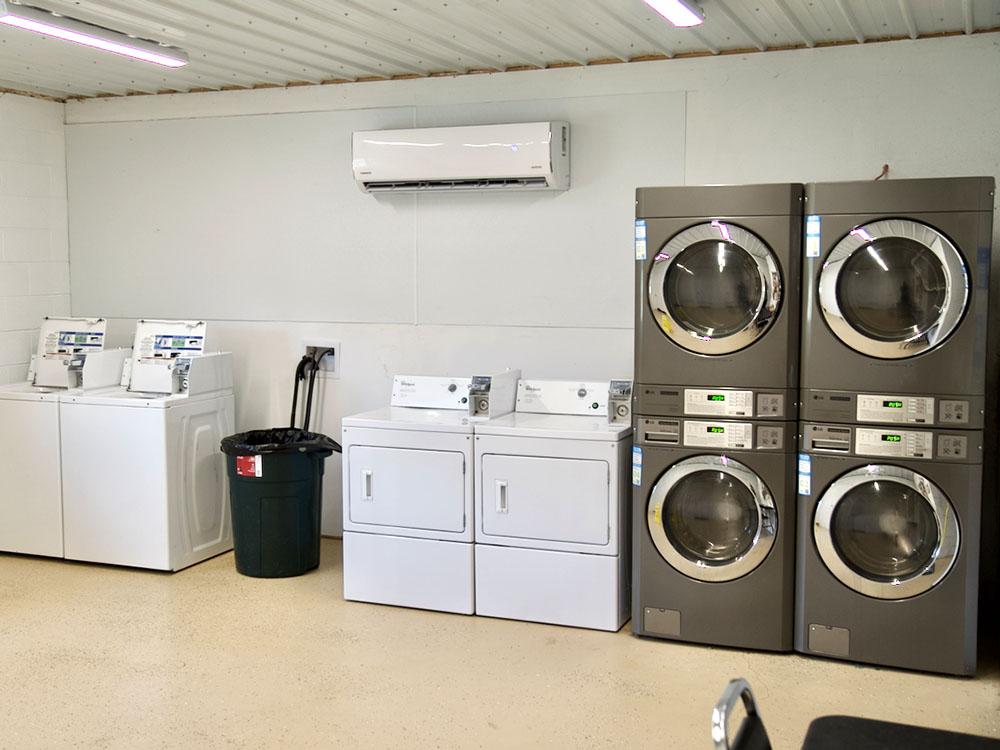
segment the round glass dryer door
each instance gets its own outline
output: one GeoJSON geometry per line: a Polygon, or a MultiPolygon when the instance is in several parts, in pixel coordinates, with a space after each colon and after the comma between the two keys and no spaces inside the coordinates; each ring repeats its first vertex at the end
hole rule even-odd
{"type": "Polygon", "coordinates": [[[714,582],[730,581],[748,574],[761,564],[774,544],[778,519],[773,497],[761,478],[746,466],[728,457],[704,455],[681,460],[666,471],[653,487],[647,509],[647,525],[652,539],[662,558],[676,570],[699,581],[714,582]]]}
{"type": "Polygon", "coordinates": [[[924,353],[943,343],[961,322],[969,297],[969,274],[962,255],[949,239],[930,226],[904,219],[886,219],[856,227],[834,247],[823,266],[819,280],[819,302],[822,313],[831,330],[843,343],[862,354],[881,359],[902,359],[924,353]]]}
{"type": "Polygon", "coordinates": [[[716,220],[688,228],[671,238],[655,256],[648,282],[648,296],[653,317],[664,334],[675,343],[692,352],[709,355],[729,354],[749,346],[763,335],[777,316],[782,297],[782,282],[778,264],[773,254],[760,238],[742,227],[716,220]]]}
{"type": "Polygon", "coordinates": [[[904,599],[926,592],[946,577],[957,557],[960,541],[959,525],[953,507],[941,489],[925,477],[910,470],[888,465],[870,465],[854,469],[835,480],[820,497],[815,512],[813,531],[817,552],[829,571],[842,583],[857,592],[877,599],[904,599]]]}

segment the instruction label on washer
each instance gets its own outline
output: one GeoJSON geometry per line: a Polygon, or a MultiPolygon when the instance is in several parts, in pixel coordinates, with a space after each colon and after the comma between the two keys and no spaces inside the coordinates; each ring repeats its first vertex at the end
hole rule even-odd
{"type": "Polygon", "coordinates": [[[632,484],[635,486],[640,486],[642,481],[642,469],[643,455],[642,448],[638,446],[634,446],[632,450],[632,484]]]}
{"type": "Polygon", "coordinates": [[[859,422],[930,424],[934,421],[935,409],[935,399],[931,398],[868,394],[859,394],[857,398],[856,417],[859,422]]]}
{"type": "Polygon", "coordinates": [[[917,458],[929,459],[933,457],[933,432],[884,429],[858,428],[855,431],[855,451],[858,455],[917,458]]]}
{"type": "Polygon", "coordinates": [[[748,390],[744,391],[695,389],[684,389],[684,414],[703,416],[753,417],[753,392],[748,390]]]}
{"type": "Polygon", "coordinates": [[[688,420],[684,422],[684,446],[726,449],[741,449],[752,448],[753,434],[753,427],[752,423],[730,422],[715,422],[688,420]]]}
{"type": "Polygon", "coordinates": [[[798,494],[807,496],[811,494],[811,475],[812,471],[811,464],[811,456],[801,452],[798,456],[798,494]]]}
{"type": "Polygon", "coordinates": [[[647,256],[647,234],[646,221],[643,219],[637,219],[635,222],[635,234],[634,236],[635,260],[645,260],[647,256]]]}
{"type": "Polygon", "coordinates": [[[808,215],[806,219],[805,248],[805,254],[807,258],[820,257],[821,253],[821,220],[819,216],[815,215],[808,215]]]}
{"type": "Polygon", "coordinates": [[[239,477],[254,477],[258,478],[262,477],[262,456],[258,455],[254,456],[236,456],[236,472],[239,477]]]}

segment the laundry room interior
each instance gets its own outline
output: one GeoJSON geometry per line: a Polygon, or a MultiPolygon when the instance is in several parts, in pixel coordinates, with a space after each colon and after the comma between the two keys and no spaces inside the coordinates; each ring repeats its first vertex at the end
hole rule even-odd
{"type": "Polygon", "coordinates": [[[0,1],[0,657],[0,745],[14,747],[457,747],[1000,748],[1000,507],[997,480],[1000,349],[1000,238],[995,181],[1000,175],[1000,0],[546,0],[329,0],[0,1]]]}

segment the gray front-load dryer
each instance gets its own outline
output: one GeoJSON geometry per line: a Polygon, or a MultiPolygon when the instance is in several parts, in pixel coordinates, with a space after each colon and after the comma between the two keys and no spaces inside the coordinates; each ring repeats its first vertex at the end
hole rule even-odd
{"type": "Polygon", "coordinates": [[[792,650],[795,531],[795,424],[786,422],[705,420],[637,417],[633,463],[633,631],[636,635],[746,648],[782,651],[792,650]]]}
{"type": "Polygon", "coordinates": [[[975,673],[982,468],[982,432],[970,430],[921,430],[881,426],[804,423],[798,475],[799,512],[795,645],[803,653],[920,670],[966,675],[975,673]]]}
{"type": "Polygon", "coordinates": [[[636,195],[635,348],[635,410],[637,414],[787,420],[797,417],[801,224],[803,189],[798,183],[769,185],[639,188],[636,195]]]}
{"type": "Polygon", "coordinates": [[[994,190],[993,177],[827,183],[807,185],[803,279],[802,369],[801,386],[802,418],[823,421],[888,423],[979,429],[983,427],[986,360],[988,291],[994,190]]]}

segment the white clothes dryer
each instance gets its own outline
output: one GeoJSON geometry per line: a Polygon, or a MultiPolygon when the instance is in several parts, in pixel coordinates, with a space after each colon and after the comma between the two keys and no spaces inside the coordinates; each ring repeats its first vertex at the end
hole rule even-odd
{"type": "Polygon", "coordinates": [[[60,403],[62,457],[63,463],[65,556],[70,559],[169,571],[176,571],[231,549],[232,531],[225,460],[220,450],[221,438],[234,432],[234,398],[231,353],[204,354],[206,324],[202,322],[140,320],[137,326],[133,354],[122,383],[128,388],[109,393],[69,395],[60,403]]]}
{"type": "Polygon", "coordinates": [[[474,425],[481,419],[512,411],[519,370],[489,376],[463,377],[397,376],[394,380],[390,406],[343,419],[343,555],[345,599],[467,614],[475,613],[474,569],[473,452],[474,425]]]}
{"type": "Polygon", "coordinates": [[[627,398],[611,410],[616,421],[608,422],[609,382],[520,380],[515,413],[475,426],[476,471],[476,611],[479,615],[616,631],[627,621],[629,610],[631,425],[627,398]]]}
{"type": "Polygon", "coordinates": [[[0,387],[0,551],[56,557],[63,557],[63,512],[60,437],[59,402],[67,393],[115,387],[120,380],[127,349],[105,350],[106,319],[46,318],[41,323],[38,345],[25,382],[0,387]]]}

